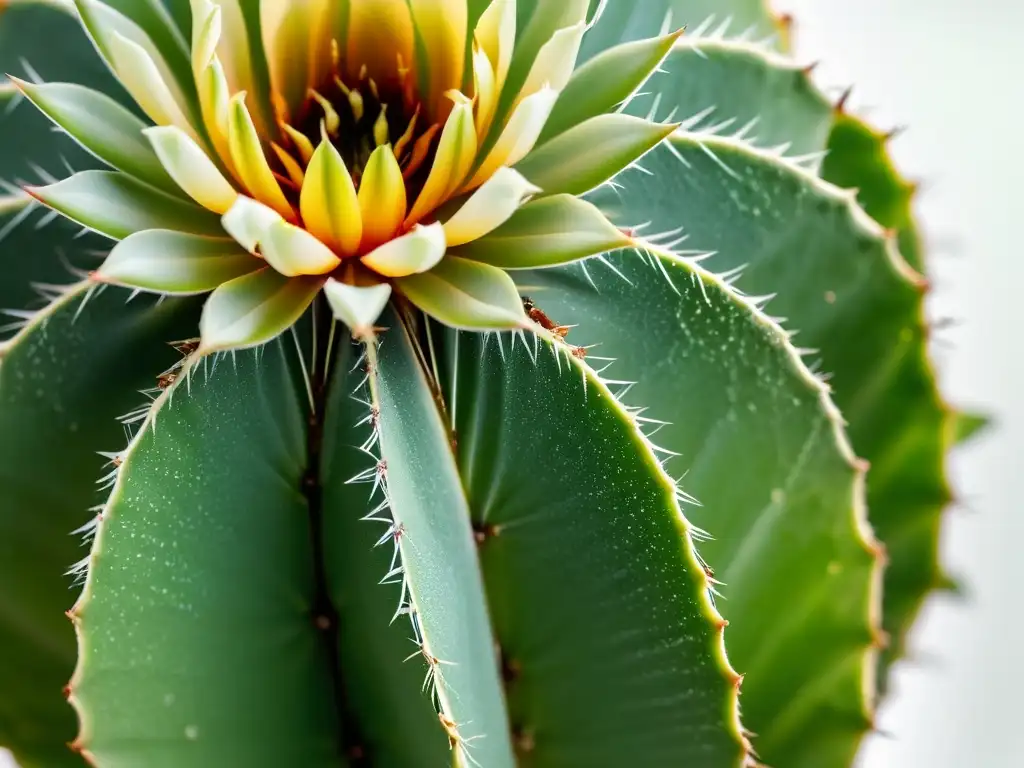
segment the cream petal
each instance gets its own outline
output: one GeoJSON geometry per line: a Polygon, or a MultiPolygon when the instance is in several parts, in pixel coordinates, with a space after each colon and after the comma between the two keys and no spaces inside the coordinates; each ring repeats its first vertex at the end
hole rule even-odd
{"type": "Polygon", "coordinates": [[[493,231],[510,219],[519,207],[533,195],[542,191],[514,169],[503,167],[475,191],[457,212],[443,224],[448,247],[455,247],[475,240],[493,231]]]}
{"type": "Polygon", "coordinates": [[[269,264],[282,274],[290,277],[327,274],[337,268],[342,261],[334,252],[306,230],[281,220],[268,225],[260,244],[262,255],[269,264]]]}
{"type": "Polygon", "coordinates": [[[428,178],[410,213],[405,222],[406,227],[417,223],[444,201],[449,194],[459,187],[469,172],[477,155],[477,136],[473,118],[473,104],[459,93],[458,103],[446,122],[428,178]]]}
{"type": "Polygon", "coordinates": [[[474,189],[493,175],[500,167],[514,165],[532,150],[557,99],[559,93],[551,88],[545,88],[527,97],[518,105],[488,155],[464,190],[474,189]]]}
{"type": "Polygon", "coordinates": [[[386,283],[367,286],[350,285],[330,278],[323,289],[336,318],[342,321],[351,331],[353,338],[360,340],[370,340],[374,335],[374,326],[387,304],[392,294],[392,287],[386,283]]]}
{"type": "Polygon", "coordinates": [[[447,248],[443,226],[438,223],[427,226],[417,226],[411,232],[386,243],[362,258],[363,264],[385,277],[401,277],[430,271],[444,256],[447,248]]]}
{"type": "Polygon", "coordinates": [[[270,226],[282,220],[281,216],[274,210],[253,199],[240,195],[233,206],[222,218],[223,229],[246,250],[255,255],[261,255],[260,246],[270,226]]]}
{"type": "Polygon", "coordinates": [[[233,205],[239,195],[208,156],[190,136],[176,126],[150,127],[144,131],[165,170],[186,193],[202,206],[218,214],[225,214],[233,205]]]}

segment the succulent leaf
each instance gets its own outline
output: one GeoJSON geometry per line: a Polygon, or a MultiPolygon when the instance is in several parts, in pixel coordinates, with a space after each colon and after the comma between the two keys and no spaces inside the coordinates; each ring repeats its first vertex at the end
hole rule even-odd
{"type": "MultiPolygon", "coordinates": [[[[603,11],[586,40],[581,54],[584,61],[617,44],[650,37],[673,28],[687,28],[687,36],[739,37],[744,36],[769,40],[779,47],[784,47],[785,41],[780,33],[780,20],[771,13],[765,0],[648,0],[642,4],[631,0],[591,0],[592,14],[599,9],[603,11]]],[[[530,6],[543,5],[544,0],[519,0],[521,5],[530,6]]]]}
{"type": "Polygon", "coordinates": [[[735,709],[738,680],[723,653],[721,620],[710,601],[707,578],[689,540],[692,529],[680,510],[676,489],[633,420],[601,379],[562,342],[505,334],[448,333],[440,369],[464,485],[466,489],[503,670],[519,765],[567,768],[618,764],[740,766],[747,752],[735,709]],[[591,556],[604,565],[595,570],[591,556]]]}
{"type": "MultiPolygon", "coordinates": [[[[892,339],[883,346],[881,340],[871,347],[880,354],[886,349],[900,360],[883,374],[880,364],[875,377],[886,377],[888,386],[864,390],[870,372],[853,368],[835,383],[838,404],[850,411],[851,434],[872,466],[868,494],[873,523],[886,545],[890,562],[886,572],[884,625],[889,641],[879,673],[879,687],[885,692],[890,664],[905,653],[908,632],[929,593],[946,587],[952,581],[941,565],[939,547],[943,513],[954,495],[944,471],[943,456],[956,440],[957,412],[942,401],[927,352],[929,332],[923,306],[925,282],[917,276],[918,295],[893,318],[892,339]]],[[[885,230],[887,243],[915,270],[925,267],[923,248],[910,208],[916,186],[900,177],[886,151],[887,135],[840,111],[836,115],[821,175],[837,184],[856,189],[856,199],[885,230]]],[[[821,350],[838,357],[839,350],[821,350]]]]}
{"type": "Polygon", "coordinates": [[[653,245],[647,262],[629,251],[608,256],[608,266],[592,264],[520,275],[533,300],[559,322],[573,326],[575,341],[614,361],[608,375],[631,383],[626,402],[643,408],[642,422],[669,459],[668,470],[683,478],[683,490],[701,503],[686,515],[697,526],[714,534],[699,546],[723,598],[719,608],[730,623],[726,636],[731,662],[743,675],[743,722],[757,734],[755,747],[761,759],[777,765],[845,765],[833,757],[837,748],[851,752],[866,725],[871,705],[862,681],[873,672],[881,564],[867,525],[862,489],[863,469],[854,462],[837,412],[819,381],[805,367],[783,331],[728,285],[691,262],[663,253],[653,245]],[[615,291],[642,297],[642,301],[606,302],[603,298],[615,291]],[[791,599],[782,606],[770,596],[783,587],[791,599]]]}
{"type": "Polygon", "coordinates": [[[103,501],[96,481],[106,470],[97,449],[116,450],[123,445],[123,428],[118,418],[138,405],[138,390],[152,387],[157,377],[178,355],[163,342],[180,337],[195,325],[198,312],[194,303],[171,300],[157,306],[142,298],[125,307],[123,293],[113,288],[97,294],[94,287],[83,283],[36,317],[14,339],[0,346],[0,523],[0,580],[4,585],[0,599],[0,650],[6,662],[0,666],[0,743],[11,750],[24,768],[53,768],[86,765],[80,757],[66,748],[76,731],[74,714],[61,693],[75,664],[75,637],[64,613],[74,600],[68,568],[83,557],[80,538],[69,534],[90,520],[89,508],[103,501]],[[53,468],[60,467],[60,481],[54,483],[53,468]]]}
{"type": "Polygon", "coordinates": [[[912,203],[917,186],[901,176],[888,155],[887,144],[891,136],[871,127],[861,120],[840,110],[833,112],[832,128],[828,137],[827,154],[820,169],[823,178],[841,187],[857,190],[857,199],[867,213],[884,227],[897,231],[900,253],[910,266],[919,271],[925,270],[922,242],[913,218],[912,203]]]}
{"type": "Polygon", "coordinates": [[[385,323],[392,327],[375,363],[376,352],[371,351],[369,376],[373,407],[379,409],[380,464],[370,467],[385,485],[392,522],[387,534],[398,550],[407,594],[407,618],[412,624],[412,636],[432,669],[432,683],[442,720],[452,742],[456,765],[513,766],[514,762],[503,693],[479,567],[468,502],[451,447],[451,437],[404,323],[392,314],[385,323]]]}
{"type": "MultiPolygon", "coordinates": [[[[887,443],[886,454],[877,456],[877,445],[863,436],[879,433],[879,424],[928,424],[922,418],[937,405],[934,384],[925,355],[921,284],[877,225],[855,207],[850,195],[763,151],[754,150],[734,140],[676,134],[665,153],[674,155],[687,172],[661,177],[656,185],[638,173],[624,183],[629,193],[617,199],[629,202],[613,213],[618,221],[651,220],[652,231],[671,231],[682,225],[688,234],[687,248],[717,252],[708,262],[720,271],[745,266],[737,283],[753,295],[765,295],[785,287],[770,303],[771,311],[789,318],[786,325],[800,331],[800,342],[820,351],[822,369],[830,372],[837,402],[850,422],[853,444],[864,456],[875,456],[871,477],[872,488],[883,488],[891,471],[902,464],[904,442],[887,443]],[[759,210],[757,218],[737,215],[741,210],[759,210]],[[885,380],[886,386],[880,389],[870,383],[885,380]]],[[[828,753],[833,765],[847,764],[856,742],[836,741],[836,753],[803,752],[806,736],[796,735],[772,748],[768,728],[760,725],[750,693],[745,710],[751,727],[760,732],[762,756],[770,762],[795,764],[811,759],[820,766],[828,753]]],[[[913,465],[930,478],[943,446],[933,439],[915,444],[913,465]]],[[[898,513],[902,520],[914,519],[924,504],[930,510],[944,499],[940,489],[922,494],[917,504],[901,503],[898,513]]],[[[895,520],[875,514],[871,518],[888,546],[895,520]]],[[[919,556],[905,559],[917,579],[935,577],[918,569],[919,556]]],[[[865,642],[884,643],[881,635],[865,642]]]]}
{"type": "Polygon", "coordinates": [[[363,349],[342,336],[332,368],[335,372],[325,405],[321,470],[323,521],[324,566],[331,601],[337,611],[337,654],[352,719],[365,755],[378,765],[429,768],[451,764],[450,744],[440,723],[429,686],[433,666],[414,644],[408,618],[394,616],[405,595],[401,574],[394,574],[392,539],[376,546],[393,521],[384,508],[378,508],[380,496],[369,494],[377,475],[371,459],[362,446],[374,446],[376,426],[368,408],[363,385],[365,361],[359,361],[363,349]],[[369,483],[353,482],[355,478],[368,479],[369,483]]]}
{"type": "Polygon", "coordinates": [[[309,514],[301,490],[306,464],[306,412],[282,344],[274,342],[259,353],[240,352],[233,361],[198,362],[156,401],[127,451],[98,528],[85,589],[73,611],[82,654],[71,684],[71,699],[83,722],[77,745],[97,765],[248,765],[345,766],[329,670],[333,664],[314,621],[315,588],[309,514]],[[192,443],[189,436],[201,429],[204,439],[192,443]],[[228,497],[242,506],[224,506],[228,497]]]}
{"type": "Polygon", "coordinates": [[[828,100],[812,83],[809,69],[765,46],[741,40],[683,36],[667,57],[659,72],[650,79],[644,89],[625,108],[629,114],[655,119],[683,121],[688,130],[735,135],[763,148],[784,147],[787,155],[793,157],[807,156],[809,162],[818,163],[828,140],[833,121],[833,109],[828,100]]]}

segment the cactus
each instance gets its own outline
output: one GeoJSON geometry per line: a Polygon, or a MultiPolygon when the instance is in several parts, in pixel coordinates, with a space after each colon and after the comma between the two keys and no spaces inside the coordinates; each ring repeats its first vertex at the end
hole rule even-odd
{"type": "Polygon", "coordinates": [[[950,585],[936,555],[943,510],[952,499],[942,464],[950,444],[984,424],[944,404],[928,363],[925,258],[911,211],[913,190],[888,160],[885,136],[827,100],[788,51],[789,25],[755,0],[306,0],[6,0],[0,16],[4,154],[0,159],[0,302],[9,318],[0,347],[0,710],[0,742],[25,766],[481,766],[851,766],[917,611],[931,590],[950,585]]]}

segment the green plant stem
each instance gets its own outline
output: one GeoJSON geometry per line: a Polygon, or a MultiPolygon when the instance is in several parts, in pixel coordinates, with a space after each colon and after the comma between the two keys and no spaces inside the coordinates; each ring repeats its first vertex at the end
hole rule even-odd
{"type": "MultiPolygon", "coordinates": [[[[339,614],[331,599],[329,581],[326,569],[322,474],[324,419],[330,374],[326,354],[322,360],[317,357],[317,344],[313,341],[307,381],[311,400],[311,409],[308,416],[307,445],[307,468],[303,478],[301,491],[307,503],[314,568],[315,593],[311,617],[321,636],[326,656],[332,661],[329,665],[332,687],[338,720],[338,751],[346,756],[351,766],[362,766],[370,764],[365,743],[359,736],[358,723],[345,694],[345,683],[340,663],[337,658],[339,614]]],[[[331,334],[334,320],[328,308],[322,307],[322,311],[312,313],[312,332],[314,340],[322,333],[331,334]]],[[[318,303],[324,300],[319,296],[318,303]]]]}

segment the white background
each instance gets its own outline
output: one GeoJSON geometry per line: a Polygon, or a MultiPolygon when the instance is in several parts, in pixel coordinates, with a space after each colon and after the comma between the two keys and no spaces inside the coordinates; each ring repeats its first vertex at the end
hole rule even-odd
{"type": "Polygon", "coordinates": [[[872,737],[863,755],[862,768],[996,768],[1024,766],[1024,737],[1017,698],[1024,692],[1024,623],[1020,591],[1024,584],[1023,523],[1019,516],[1024,477],[1024,367],[1020,329],[1024,257],[1015,235],[1024,222],[1022,126],[1024,115],[1024,60],[1020,34],[1024,26],[1024,3],[1006,0],[776,0],[797,18],[795,45],[799,59],[822,62],[817,72],[820,83],[836,86],[855,84],[853,103],[881,127],[908,126],[892,148],[905,174],[924,182],[919,208],[931,246],[935,296],[930,309],[933,317],[957,319],[960,325],[938,333],[934,350],[944,388],[954,402],[981,405],[998,417],[997,429],[953,457],[950,466],[962,503],[951,513],[943,546],[947,564],[969,587],[968,600],[934,599],[912,639],[913,659],[897,669],[895,698],[881,710],[878,726],[892,735],[872,737]]]}
{"type": "Polygon", "coordinates": [[[945,388],[954,402],[984,406],[998,417],[998,429],[952,458],[951,469],[963,502],[951,515],[943,548],[952,571],[963,576],[971,592],[967,601],[938,598],[929,605],[912,641],[913,658],[898,668],[895,698],[882,709],[878,727],[892,735],[873,737],[866,746],[861,768],[994,768],[1024,766],[1024,741],[1015,698],[1024,694],[1024,622],[1018,590],[1024,586],[1024,523],[1017,517],[1024,465],[1024,403],[1024,365],[1018,316],[1024,309],[1024,257],[1016,239],[1018,226],[1024,228],[1024,200],[1019,191],[1024,172],[1022,145],[1024,106],[1023,4],[1005,0],[778,0],[780,7],[796,15],[796,51],[803,61],[819,60],[818,81],[837,90],[855,82],[853,106],[874,107],[868,113],[880,127],[909,126],[893,149],[906,174],[925,183],[919,206],[932,247],[935,296],[930,309],[934,317],[958,319],[962,324],[937,334],[935,353],[945,388]]]}

